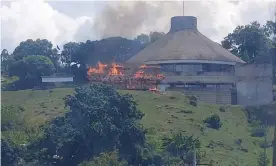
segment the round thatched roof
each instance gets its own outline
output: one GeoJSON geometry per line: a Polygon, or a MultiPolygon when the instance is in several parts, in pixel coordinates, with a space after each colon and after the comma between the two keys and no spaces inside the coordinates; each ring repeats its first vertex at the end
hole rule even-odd
{"type": "Polygon", "coordinates": [[[197,24],[196,17],[188,16],[178,16],[171,19],[171,31],[141,51],[136,55],[130,58],[126,63],[144,63],[148,64],[169,63],[228,63],[232,64],[239,63],[246,63],[222,47],[218,44],[206,37],[197,30],[197,24]]]}

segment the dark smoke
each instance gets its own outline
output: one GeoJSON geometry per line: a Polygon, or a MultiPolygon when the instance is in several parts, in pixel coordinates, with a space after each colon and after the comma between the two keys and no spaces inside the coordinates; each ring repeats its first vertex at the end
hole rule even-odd
{"type": "MultiPolygon", "coordinates": [[[[116,4],[113,2],[108,3],[108,5],[100,15],[96,19],[94,25],[94,29],[98,34],[102,38],[113,36],[132,37],[136,35],[141,31],[144,25],[153,26],[158,18],[162,15],[166,2],[156,2],[152,3],[143,1],[133,2],[117,2],[116,4]]],[[[175,3],[174,1],[170,3],[175,3]]]]}

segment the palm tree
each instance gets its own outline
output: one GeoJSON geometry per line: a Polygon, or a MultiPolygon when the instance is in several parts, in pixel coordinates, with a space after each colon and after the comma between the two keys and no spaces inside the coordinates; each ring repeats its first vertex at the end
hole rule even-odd
{"type": "Polygon", "coordinates": [[[194,148],[198,148],[200,147],[200,143],[198,139],[193,137],[194,136],[186,136],[181,133],[176,133],[178,134],[174,134],[170,137],[166,138],[163,139],[164,142],[163,145],[169,153],[173,155],[174,156],[181,158],[184,162],[189,162],[192,160],[192,156],[194,148]]]}

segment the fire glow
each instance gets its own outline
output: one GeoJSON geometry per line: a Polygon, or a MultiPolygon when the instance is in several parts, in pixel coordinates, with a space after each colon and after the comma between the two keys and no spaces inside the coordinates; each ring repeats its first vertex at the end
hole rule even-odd
{"type": "Polygon", "coordinates": [[[101,82],[115,85],[121,84],[124,88],[129,89],[146,89],[154,92],[158,92],[156,87],[158,82],[164,79],[164,76],[159,72],[160,68],[156,66],[151,66],[141,65],[134,73],[127,72],[134,69],[132,68],[127,68],[120,64],[112,63],[111,65],[105,64],[98,62],[97,66],[93,68],[94,67],[89,67],[87,73],[88,79],[92,82],[101,82]]]}

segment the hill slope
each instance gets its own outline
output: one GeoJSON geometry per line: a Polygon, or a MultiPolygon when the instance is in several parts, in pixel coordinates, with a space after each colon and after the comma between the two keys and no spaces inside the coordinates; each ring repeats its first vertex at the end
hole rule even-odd
{"type": "MultiPolygon", "coordinates": [[[[250,128],[247,122],[246,117],[241,107],[235,106],[225,106],[225,112],[219,111],[219,106],[215,105],[200,104],[196,107],[189,104],[189,101],[183,94],[170,92],[168,95],[160,95],[149,92],[141,91],[120,91],[123,93],[128,93],[132,94],[139,105],[140,110],[146,114],[141,123],[148,129],[148,140],[155,145],[157,149],[160,148],[160,141],[162,137],[167,135],[171,132],[181,131],[189,135],[194,135],[199,137],[202,144],[202,150],[206,152],[206,156],[203,162],[209,162],[211,159],[215,161],[215,165],[220,165],[255,166],[257,162],[258,155],[262,150],[259,145],[263,138],[250,137],[250,128]],[[201,121],[213,114],[218,114],[222,121],[222,127],[218,130],[207,128],[208,127],[201,121]],[[241,144],[236,143],[241,141],[241,144]]],[[[37,127],[57,116],[62,116],[67,110],[64,106],[63,97],[69,94],[72,94],[74,90],[70,88],[58,88],[51,90],[30,90],[7,92],[2,92],[2,104],[7,105],[17,105],[22,107],[26,110],[22,114],[27,120],[27,125],[33,128],[37,127]]],[[[25,143],[29,141],[28,136],[24,136],[25,132],[4,131],[3,136],[12,138],[17,143],[25,143]]],[[[270,143],[272,139],[272,130],[270,129],[268,140],[270,143]]],[[[268,149],[269,158],[272,158],[272,148],[268,149]]],[[[33,134],[37,136],[37,132],[43,132],[35,130],[33,134]]]]}

